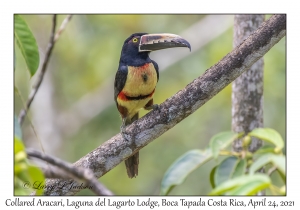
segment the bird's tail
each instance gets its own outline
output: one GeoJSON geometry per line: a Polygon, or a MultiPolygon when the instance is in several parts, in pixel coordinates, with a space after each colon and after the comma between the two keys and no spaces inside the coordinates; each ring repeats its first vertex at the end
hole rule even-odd
{"type": "MultiPolygon", "coordinates": [[[[131,178],[136,177],[138,174],[139,155],[139,152],[136,153],[125,160],[125,163],[127,171],[128,177],[131,178]]],[[[130,120],[126,120],[125,125],[129,125],[130,124],[139,118],[139,113],[135,114],[130,120]]]]}

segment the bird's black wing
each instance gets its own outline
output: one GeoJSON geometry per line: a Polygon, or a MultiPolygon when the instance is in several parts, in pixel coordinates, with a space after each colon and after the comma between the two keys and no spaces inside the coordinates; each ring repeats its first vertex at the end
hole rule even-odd
{"type": "Polygon", "coordinates": [[[127,78],[128,70],[127,66],[124,65],[120,65],[118,71],[116,73],[114,85],[114,99],[117,104],[117,98],[120,92],[121,92],[125,85],[127,78]]]}
{"type": "Polygon", "coordinates": [[[155,61],[151,60],[155,68],[157,75],[157,83],[159,79],[159,69],[158,65],[155,61]]]}

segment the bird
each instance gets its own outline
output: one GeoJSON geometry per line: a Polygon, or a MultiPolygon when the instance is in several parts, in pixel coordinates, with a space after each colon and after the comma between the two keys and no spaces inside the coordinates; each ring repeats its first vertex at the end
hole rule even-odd
{"type": "MultiPolygon", "coordinates": [[[[120,127],[122,136],[126,141],[126,126],[130,124],[139,118],[139,110],[143,108],[147,110],[158,109],[158,105],[153,103],[153,97],[157,83],[159,79],[159,69],[158,64],[149,57],[150,52],[169,48],[180,47],[188,47],[191,52],[191,47],[188,41],[175,34],[163,33],[157,33],[153,34],[145,33],[134,33],[127,38],[124,42],[121,52],[118,69],[115,76],[114,87],[114,99],[118,110],[122,119],[122,124],[120,127]]],[[[125,164],[128,177],[131,178],[138,176],[139,152],[137,152],[125,160],[125,164]]]]}

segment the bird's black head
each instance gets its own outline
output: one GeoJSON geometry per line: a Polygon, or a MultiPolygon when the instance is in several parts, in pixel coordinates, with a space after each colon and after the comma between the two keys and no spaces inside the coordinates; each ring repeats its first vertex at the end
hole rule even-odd
{"type": "Polygon", "coordinates": [[[191,50],[190,44],[184,39],[177,35],[173,34],[155,34],[139,33],[135,33],[128,37],[124,42],[121,54],[120,63],[125,65],[136,66],[140,66],[152,61],[149,57],[149,52],[153,51],[158,50],[176,47],[187,47],[191,50]]]}
{"type": "Polygon", "coordinates": [[[126,65],[135,66],[139,66],[143,65],[147,62],[149,62],[149,51],[139,52],[139,47],[141,36],[142,36],[148,33],[134,33],[125,40],[123,45],[121,55],[120,62],[121,62],[126,65]]]}

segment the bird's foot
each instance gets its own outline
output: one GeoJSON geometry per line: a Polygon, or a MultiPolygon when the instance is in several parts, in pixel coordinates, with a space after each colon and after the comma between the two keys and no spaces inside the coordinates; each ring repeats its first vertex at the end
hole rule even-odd
{"type": "Polygon", "coordinates": [[[158,104],[154,104],[152,105],[144,108],[147,110],[159,110],[159,105],[158,104]]]}

